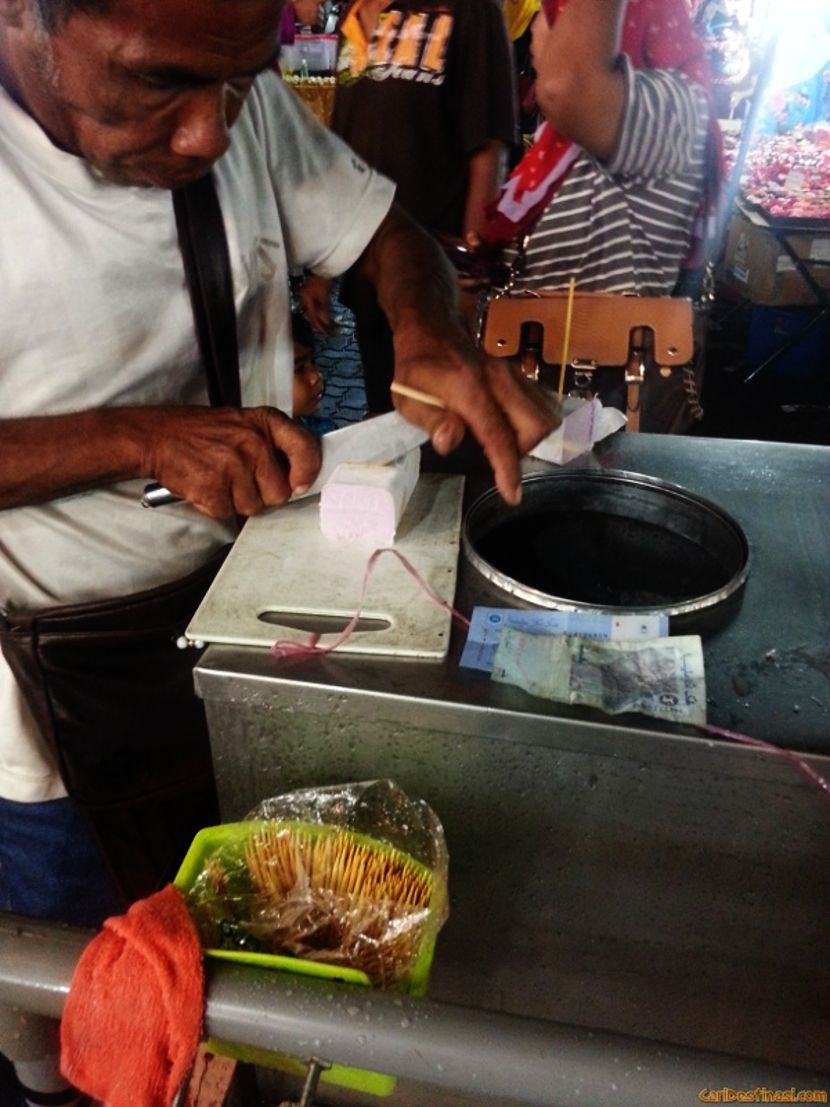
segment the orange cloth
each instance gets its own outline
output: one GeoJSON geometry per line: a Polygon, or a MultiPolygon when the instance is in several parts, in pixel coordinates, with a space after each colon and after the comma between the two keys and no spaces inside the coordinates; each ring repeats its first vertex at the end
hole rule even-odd
{"type": "Polygon", "coordinates": [[[204,1001],[204,980],[199,937],[182,898],[172,884],[155,894],[134,904],[125,915],[108,918],[101,931],[84,950],[74,972],[61,1024],[61,1072],[74,1086],[112,1107],[168,1107],[191,1067],[201,1035],[204,1001]]]}

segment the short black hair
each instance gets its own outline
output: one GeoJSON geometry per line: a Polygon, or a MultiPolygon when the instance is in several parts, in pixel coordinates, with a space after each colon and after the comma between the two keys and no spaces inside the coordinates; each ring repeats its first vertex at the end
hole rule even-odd
{"type": "Polygon", "coordinates": [[[115,0],[34,0],[35,7],[44,26],[49,32],[53,32],[68,21],[73,15],[90,12],[102,14],[110,10],[115,0]]]}
{"type": "Polygon", "coordinates": [[[304,314],[299,311],[293,311],[291,316],[292,332],[294,342],[312,351],[314,346],[314,339],[312,327],[304,314]]]}

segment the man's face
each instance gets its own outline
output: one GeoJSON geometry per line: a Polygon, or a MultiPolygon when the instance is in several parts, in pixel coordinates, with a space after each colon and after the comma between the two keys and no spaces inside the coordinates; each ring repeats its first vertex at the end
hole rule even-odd
{"type": "Polygon", "coordinates": [[[86,159],[103,178],[118,184],[172,188],[202,177],[229,146],[229,130],[238,116],[255,75],[272,64],[276,57],[281,0],[113,0],[108,14],[78,13],[48,35],[32,10],[33,0],[25,0],[25,15],[5,23],[0,44],[0,62],[5,82],[57,145],[86,159]]]}

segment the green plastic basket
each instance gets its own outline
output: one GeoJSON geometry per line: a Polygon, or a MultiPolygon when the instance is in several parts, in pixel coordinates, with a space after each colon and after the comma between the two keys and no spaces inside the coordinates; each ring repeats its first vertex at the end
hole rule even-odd
{"type": "MultiPolygon", "coordinates": [[[[313,977],[364,987],[372,987],[369,977],[361,970],[288,956],[235,950],[206,948],[203,953],[211,958],[258,966],[298,976],[313,977]]],[[[173,883],[186,896],[203,870],[205,860],[219,850],[225,851],[237,843],[241,851],[248,837],[265,824],[261,821],[252,820],[205,828],[196,835],[173,883]]],[[[209,1038],[207,1046],[215,1053],[258,1065],[275,1068],[302,1076],[307,1070],[302,1059],[286,1054],[209,1038]]],[[[320,1075],[322,1081],[378,1096],[389,1096],[394,1090],[398,1082],[394,1076],[335,1064],[320,1075]]],[[[426,993],[435,945],[435,932],[428,928],[420,951],[406,980],[399,989],[402,994],[420,997],[426,993]]],[[[325,832],[334,828],[314,824],[285,822],[278,825],[314,832],[325,832]]],[[[350,836],[357,841],[383,846],[374,839],[349,831],[350,836]]],[[[431,908],[441,909],[435,897],[442,893],[434,883],[431,908]]]]}

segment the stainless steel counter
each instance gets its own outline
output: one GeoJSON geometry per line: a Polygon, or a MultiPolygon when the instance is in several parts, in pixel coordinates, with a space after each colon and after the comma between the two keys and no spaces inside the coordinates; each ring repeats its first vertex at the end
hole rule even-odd
{"type": "MultiPolygon", "coordinates": [[[[709,721],[718,726],[735,729],[791,749],[830,754],[830,450],[824,447],[620,433],[598,445],[595,454],[570,466],[626,469],[670,480],[717,502],[741,524],[750,543],[751,569],[739,613],[728,626],[705,641],[709,721]]],[[[441,665],[342,658],[279,666],[266,653],[210,648],[200,667],[200,688],[216,672],[241,672],[255,679],[295,680],[298,685],[329,683],[339,688],[409,696],[413,698],[578,719],[603,718],[586,710],[543,702],[457,667],[464,634],[455,632],[448,661],[441,665]]],[[[613,725],[630,726],[633,720],[616,721],[613,725]]]]}
{"type": "MultiPolygon", "coordinates": [[[[197,687],[206,703],[224,818],[238,818],[260,798],[296,787],[388,776],[431,803],[444,822],[451,854],[451,917],[439,940],[429,995],[442,1001],[619,1032],[825,1071],[830,1030],[830,799],[781,757],[633,716],[608,718],[596,712],[549,703],[457,668],[462,635],[456,633],[445,663],[398,662],[341,657],[279,662],[257,650],[210,647],[197,667],[197,687]]],[[[830,776],[830,453],[818,447],[619,434],[599,446],[587,465],[642,472],[684,485],[721,505],[744,527],[753,559],[742,606],[730,624],[704,641],[710,721],[810,755],[813,766],[830,776]]]]}

